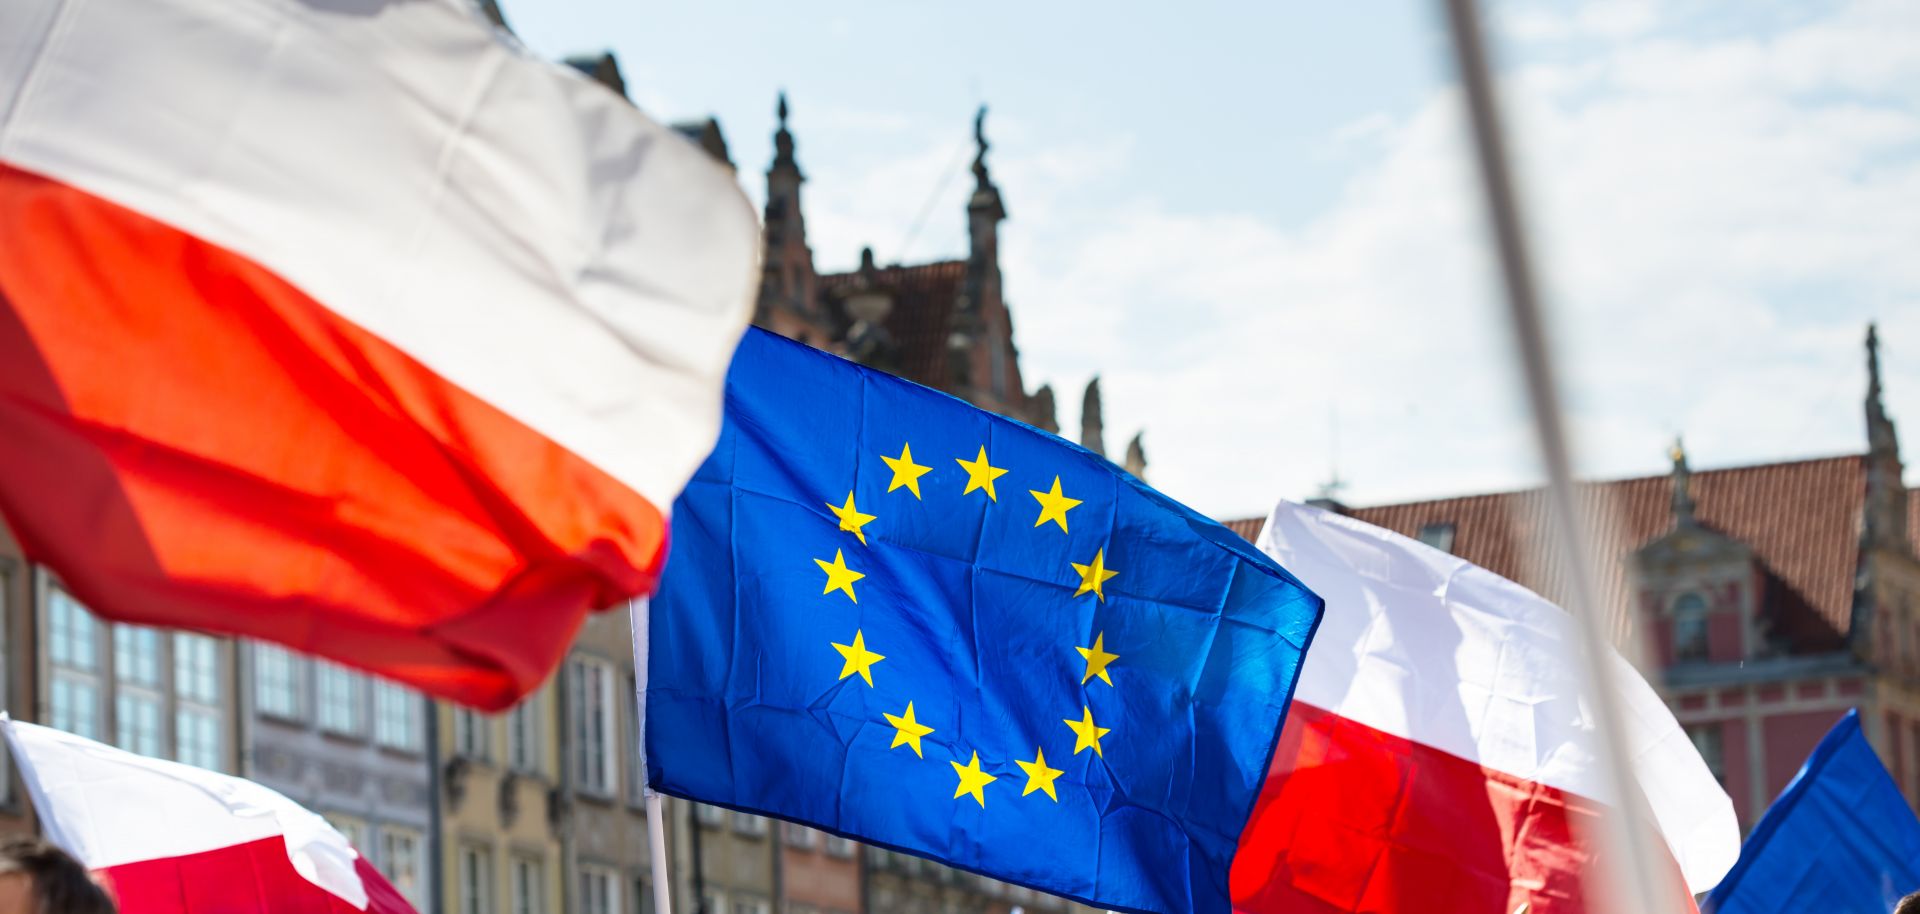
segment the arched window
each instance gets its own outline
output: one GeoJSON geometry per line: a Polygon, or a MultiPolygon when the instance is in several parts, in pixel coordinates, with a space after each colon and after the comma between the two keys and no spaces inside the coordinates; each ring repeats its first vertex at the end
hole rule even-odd
{"type": "Polygon", "coordinates": [[[1707,604],[1704,598],[1696,593],[1687,593],[1678,598],[1673,605],[1673,637],[1675,660],[1703,660],[1708,658],[1708,637],[1707,604]]]}

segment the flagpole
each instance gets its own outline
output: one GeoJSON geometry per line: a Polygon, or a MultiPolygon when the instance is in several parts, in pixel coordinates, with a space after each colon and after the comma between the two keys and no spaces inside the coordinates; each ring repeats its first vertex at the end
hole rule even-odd
{"type": "Polygon", "coordinates": [[[1549,546],[1572,585],[1568,609],[1580,627],[1587,695],[1594,713],[1600,753],[1619,814],[1600,817],[1606,874],[1589,874],[1589,903],[1634,912],[1670,912],[1684,893],[1648,842],[1637,837],[1659,833],[1654,828],[1639,829],[1646,808],[1620,735],[1623,731],[1611,645],[1602,624],[1591,542],[1578,516],[1569,447],[1556,379],[1548,354],[1543,313],[1504,140],[1481,19],[1475,0],[1442,0],[1465,93],[1488,216],[1496,240],[1516,354],[1523,371],[1538,444],[1548,474],[1549,546]],[[1592,889],[1603,886],[1601,899],[1592,889]]]}
{"type": "Polygon", "coordinates": [[[663,796],[649,789],[645,793],[652,874],[652,889],[654,897],[654,910],[659,914],[672,914],[664,823],[663,796]]]}

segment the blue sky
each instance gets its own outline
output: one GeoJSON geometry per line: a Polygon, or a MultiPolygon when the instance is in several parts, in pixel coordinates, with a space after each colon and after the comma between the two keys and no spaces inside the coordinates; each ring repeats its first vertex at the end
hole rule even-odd
{"type": "MultiPolygon", "coordinates": [[[[760,199],[776,91],[790,92],[811,239],[822,268],[846,268],[869,243],[883,262],[962,255],[971,110],[987,101],[993,169],[1009,208],[1003,263],[1027,380],[1062,390],[1062,426],[1077,426],[1078,388],[1097,370],[1104,379],[1110,447],[1144,427],[1154,484],[1221,517],[1263,513],[1275,498],[1310,496],[1336,460],[1355,504],[1532,485],[1539,477],[1497,313],[1444,38],[1427,2],[1067,5],[1063,4],[645,4],[625,0],[506,1],[506,16],[525,42],[546,55],[614,49],[637,103],[660,118],[719,117],[750,197],[760,199]]],[[[1889,0],[1820,3],[1600,0],[1497,4],[1494,12],[1569,384],[1583,471],[1605,477],[1663,472],[1669,439],[1684,432],[1696,466],[1710,467],[1862,450],[1860,337],[1867,319],[1882,320],[1891,412],[1920,421],[1920,34],[1920,6],[1889,0]]]]}

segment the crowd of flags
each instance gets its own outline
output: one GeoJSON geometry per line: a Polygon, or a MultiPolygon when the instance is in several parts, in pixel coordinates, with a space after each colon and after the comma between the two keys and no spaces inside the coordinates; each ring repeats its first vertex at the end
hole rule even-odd
{"type": "MultiPolygon", "coordinates": [[[[1454,557],[1343,516],[1282,502],[1255,546],[1063,439],[745,325],[756,277],[756,225],[730,174],[611,94],[501,38],[459,0],[357,7],[279,0],[19,0],[0,6],[0,507],[27,552],[106,618],[273,640],[485,709],[509,706],[548,677],[587,612],[635,603],[645,772],[653,791],[794,821],[1117,911],[1576,913],[1592,907],[1593,822],[1633,805],[1688,889],[1714,911],[1883,910],[1920,884],[1920,827],[1850,716],[1829,735],[1743,847],[1731,802],[1653,689],[1618,657],[1638,797],[1614,797],[1597,767],[1599,733],[1582,701],[1572,619],[1536,594],[1454,557]]],[[[134,755],[27,722],[0,722],[48,835],[104,876],[127,912],[407,910],[406,903],[318,816],[248,781],[134,755]]]]}

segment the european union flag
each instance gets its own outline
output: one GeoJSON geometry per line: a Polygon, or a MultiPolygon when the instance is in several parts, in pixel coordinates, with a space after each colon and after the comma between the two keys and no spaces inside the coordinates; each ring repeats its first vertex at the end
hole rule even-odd
{"type": "Polygon", "coordinates": [[[1228,870],[1268,765],[1322,601],[1281,568],[1228,530],[1161,495],[1087,450],[961,401],[756,330],[741,343],[727,383],[725,425],[715,451],[672,508],[672,548],[648,622],[644,739],[650,787],[667,794],[791,820],[1102,907],[1134,911],[1229,912],[1228,870]]]}
{"type": "Polygon", "coordinates": [[[1887,914],[1901,897],[1920,888],[1920,822],[1861,730],[1857,709],[1848,713],[1821,741],[1798,774],[1769,808],[1743,846],[1738,861],[1708,897],[1702,909],[1713,914],[1768,914],[1817,911],[1833,914],[1887,914]]]}

